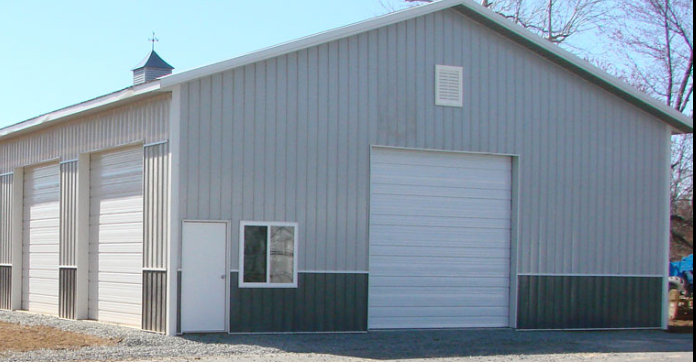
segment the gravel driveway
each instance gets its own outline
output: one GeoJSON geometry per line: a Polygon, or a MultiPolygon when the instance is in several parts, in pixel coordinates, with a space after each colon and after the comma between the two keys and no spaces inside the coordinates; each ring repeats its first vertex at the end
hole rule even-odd
{"type": "Polygon", "coordinates": [[[364,334],[249,335],[195,335],[184,337],[168,337],[132,329],[89,322],[60,320],[55,318],[24,313],[0,311],[0,321],[30,325],[38,324],[120,340],[116,346],[86,348],[75,351],[37,351],[24,353],[0,354],[0,360],[13,361],[125,360],[134,361],[181,361],[219,362],[231,360],[244,362],[261,361],[295,362],[356,361],[363,359],[385,360],[442,361],[583,361],[594,360],[610,362],[629,361],[693,361],[693,334],[671,334],[659,331],[577,332],[517,332],[510,330],[411,331],[405,332],[376,332],[364,334]]]}

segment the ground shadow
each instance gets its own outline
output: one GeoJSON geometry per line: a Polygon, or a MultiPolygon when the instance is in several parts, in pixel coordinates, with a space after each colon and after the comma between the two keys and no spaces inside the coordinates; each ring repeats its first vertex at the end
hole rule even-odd
{"type": "Polygon", "coordinates": [[[380,360],[499,356],[510,355],[542,355],[566,353],[637,353],[660,352],[693,352],[693,334],[680,334],[661,331],[615,331],[593,332],[521,332],[505,329],[499,330],[400,331],[396,332],[373,332],[362,334],[302,334],[280,335],[186,335],[182,338],[204,343],[212,343],[259,346],[294,353],[311,353],[380,360]]]}

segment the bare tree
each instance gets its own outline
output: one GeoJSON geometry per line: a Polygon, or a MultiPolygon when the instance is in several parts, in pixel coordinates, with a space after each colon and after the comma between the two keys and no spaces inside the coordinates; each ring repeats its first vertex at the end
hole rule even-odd
{"type": "MultiPolygon", "coordinates": [[[[624,59],[623,70],[624,78],[641,90],[662,101],[667,105],[683,113],[693,116],[693,0],[625,0],[620,3],[620,12],[614,33],[616,51],[619,59],[624,59]]],[[[673,136],[672,151],[672,178],[671,183],[672,257],[677,258],[693,252],[693,135],[673,136]]]]}
{"type": "Polygon", "coordinates": [[[638,81],[646,91],[680,112],[686,113],[693,94],[693,0],[634,0],[623,2],[621,8],[623,12],[619,28],[615,32],[617,43],[622,46],[619,54],[624,58],[631,77],[638,81]]]}
{"type": "MultiPolygon", "coordinates": [[[[605,0],[481,0],[481,5],[490,9],[504,17],[554,43],[560,44],[565,42],[573,36],[596,28],[601,25],[609,18],[607,9],[609,1],[605,0]]],[[[408,3],[428,3],[434,0],[402,0],[408,3]]]]}
{"type": "Polygon", "coordinates": [[[672,150],[672,164],[670,196],[671,206],[671,257],[675,260],[679,259],[686,255],[693,253],[693,134],[673,137],[672,150]]]}

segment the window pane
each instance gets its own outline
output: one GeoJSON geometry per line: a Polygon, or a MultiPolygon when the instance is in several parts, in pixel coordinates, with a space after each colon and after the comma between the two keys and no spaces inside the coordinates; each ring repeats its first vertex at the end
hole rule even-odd
{"type": "Polygon", "coordinates": [[[271,227],[271,270],[270,275],[271,283],[294,283],[294,239],[295,227],[285,226],[283,227],[271,227]]]}
{"type": "Polygon", "coordinates": [[[268,227],[264,226],[245,226],[244,235],[244,282],[251,283],[265,283],[267,270],[267,239],[268,227]]]}

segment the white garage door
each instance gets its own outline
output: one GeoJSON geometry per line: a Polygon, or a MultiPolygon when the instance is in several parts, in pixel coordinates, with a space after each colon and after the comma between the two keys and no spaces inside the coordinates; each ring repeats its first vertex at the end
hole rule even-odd
{"type": "Polygon", "coordinates": [[[375,149],[372,156],[369,301],[369,329],[505,327],[509,326],[510,249],[511,203],[511,161],[510,157],[434,152],[420,152],[403,150],[375,149]]]}
{"type": "Polygon", "coordinates": [[[142,147],[95,155],[91,157],[91,178],[90,182],[91,194],[90,240],[89,311],[90,318],[101,321],[136,326],[141,326],[143,225],[143,154],[142,147]]]}
{"type": "Polygon", "coordinates": [[[54,315],[58,315],[59,277],[59,231],[60,173],[58,163],[44,166],[25,169],[24,179],[23,272],[23,286],[22,309],[34,312],[54,315]]]}

